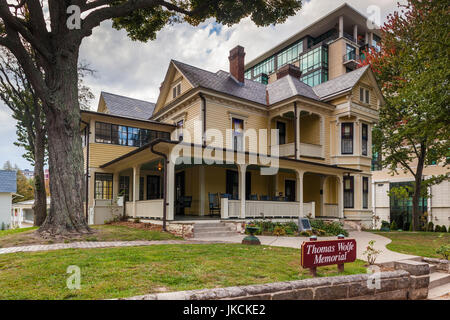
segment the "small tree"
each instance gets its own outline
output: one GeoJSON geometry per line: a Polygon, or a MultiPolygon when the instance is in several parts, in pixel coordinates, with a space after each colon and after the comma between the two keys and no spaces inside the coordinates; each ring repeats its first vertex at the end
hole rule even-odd
{"type": "Polygon", "coordinates": [[[448,32],[450,25],[448,0],[423,1],[419,0],[409,0],[406,5],[399,4],[400,11],[388,16],[388,20],[382,29],[381,52],[372,51],[367,52],[364,64],[370,64],[382,87],[381,87],[386,103],[380,110],[380,121],[375,131],[374,140],[377,149],[382,151],[382,164],[395,174],[399,171],[408,172],[414,177],[412,219],[412,230],[419,230],[419,199],[426,194],[427,187],[449,179],[449,173],[430,177],[425,179],[422,173],[425,167],[432,164],[448,167],[450,156],[450,98],[448,82],[450,78],[449,55],[450,38],[448,32]]]}

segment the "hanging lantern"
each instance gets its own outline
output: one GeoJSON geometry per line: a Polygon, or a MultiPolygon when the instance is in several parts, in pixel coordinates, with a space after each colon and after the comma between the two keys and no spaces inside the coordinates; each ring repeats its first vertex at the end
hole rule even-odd
{"type": "Polygon", "coordinates": [[[160,171],[162,171],[162,167],[163,169],[162,164],[161,162],[158,162],[157,166],[157,170],[160,171]]]}

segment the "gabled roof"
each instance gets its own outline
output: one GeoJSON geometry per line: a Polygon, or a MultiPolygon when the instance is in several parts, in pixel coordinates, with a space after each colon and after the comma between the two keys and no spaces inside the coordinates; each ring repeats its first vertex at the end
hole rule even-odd
{"type": "Polygon", "coordinates": [[[123,116],[147,120],[152,116],[155,107],[154,103],[142,100],[127,97],[110,93],[105,92],[101,92],[101,97],[103,97],[107,109],[107,113],[114,115],[123,116]]]}
{"type": "Polygon", "coordinates": [[[345,74],[333,79],[318,85],[312,88],[317,96],[319,96],[321,100],[326,100],[326,99],[339,94],[344,93],[350,90],[354,87],[364,74],[369,68],[368,65],[345,74]]]}
{"type": "Polygon", "coordinates": [[[15,193],[17,190],[17,184],[16,171],[0,170],[0,192],[11,193],[15,193]]]}
{"type": "Polygon", "coordinates": [[[320,101],[320,99],[313,90],[313,88],[296,78],[290,75],[286,75],[280,79],[267,85],[268,100],[269,104],[273,104],[294,96],[299,95],[315,100],[320,101]]]}
{"type": "Polygon", "coordinates": [[[176,67],[194,87],[201,87],[225,93],[237,97],[258,103],[266,105],[266,86],[258,82],[246,79],[245,80],[244,84],[241,84],[227,72],[220,70],[215,73],[192,66],[178,61],[172,60],[173,63],[176,67]]]}

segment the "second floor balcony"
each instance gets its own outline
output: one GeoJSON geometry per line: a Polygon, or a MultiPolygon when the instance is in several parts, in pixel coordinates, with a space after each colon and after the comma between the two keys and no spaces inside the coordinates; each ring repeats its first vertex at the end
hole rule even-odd
{"type": "MultiPolygon", "coordinates": [[[[299,118],[298,134],[299,142],[297,150],[297,157],[323,158],[324,153],[323,138],[323,123],[322,119],[319,115],[302,112],[299,118]]],[[[274,144],[279,146],[279,156],[284,157],[295,157],[295,140],[296,132],[295,123],[295,119],[290,117],[288,113],[280,117],[276,117],[272,119],[271,124],[272,129],[279,129],[278,141],[274,141],[274,144]]]]}
{"type": "Polygon", "coordinates": [[[358,65],[360,60],[360,56],[355,53],[357,52],[353,51],[349,51],[351,52],[347,52],[343,57],[343,64],[347,67],[353,70],[357,68],[358,65]]]}

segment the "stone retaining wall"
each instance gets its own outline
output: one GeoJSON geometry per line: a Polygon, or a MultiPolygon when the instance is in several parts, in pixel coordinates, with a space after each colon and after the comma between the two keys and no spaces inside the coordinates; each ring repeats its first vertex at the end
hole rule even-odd
{"type": "Polygon", "coordinates": [[[450,261],[448,260],[432,258],[423,257],[422,260],[427,263],[436,265],[436,269],[443,272],[450,273],[450,261]]]}
{"type": "Polygon", "coordinates": [[[324,300],[347,299],[378,299],[387,300],[420,299],[426,298],[428,293],[428,282],[421,276],[413,276],[407,271],[401,270],[382,272],[375,276],[367,274],[318,278],[275,283],[234,287],[209,289],[151,294],[129,298],[131,300],[324,300]]]}

